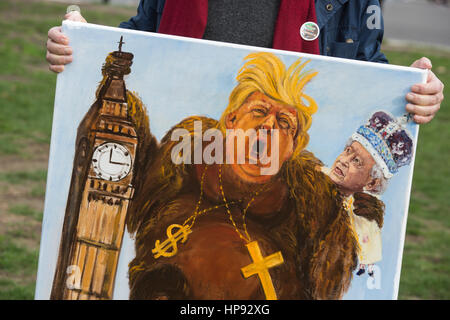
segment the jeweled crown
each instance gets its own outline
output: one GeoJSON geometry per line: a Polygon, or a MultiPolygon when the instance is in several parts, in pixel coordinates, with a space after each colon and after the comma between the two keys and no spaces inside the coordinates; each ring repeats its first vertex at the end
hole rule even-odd
{"type": "Polygon", "coordinates": [[[384,111],[379,111],[374,113],[367,123],[359,127],[357,131],[352,135],[352,139],[361,143],[372,156],[382,169],[385,177],[390,178],[397,172],[400,167],[410,164],[413,156],[413,141],[410,134],[404,126],[404,122],[402,118],[398,119],[384,111]]]}

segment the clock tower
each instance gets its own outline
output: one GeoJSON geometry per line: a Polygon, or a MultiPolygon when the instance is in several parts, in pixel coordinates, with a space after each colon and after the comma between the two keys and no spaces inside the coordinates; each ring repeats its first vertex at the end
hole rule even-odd
{"type": "Polygon", "coordinates": [[[135,189],[134,180],[136,173],[136,157],[139,147],[138,129],[134,117],[137,103],[142,106],[138,98],[126,90],[124,76],[130,73],[133,57],[132,53],[122,51],[123,42],[121,37],[118,50],[108,55],[102,69],[103,78],[96,92],[96,100],[87,113],[78,128],[72,177],[65,215],[56,270],[50,299],[112,299],[116,271],[125,228],[126,218],[135,189]]]}

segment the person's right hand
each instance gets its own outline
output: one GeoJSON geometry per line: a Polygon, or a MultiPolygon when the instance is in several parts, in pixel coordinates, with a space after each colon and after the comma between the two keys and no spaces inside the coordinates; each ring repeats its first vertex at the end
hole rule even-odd
{"type": "MultiPolygon", "coordinates": [[[[56,73],[60,73],[64,70],[64,66],[72,61],[72,49],[69,44],[69,38],[63,34],[61,30],[61,26],[52,27],[48,32],[47,48],[46,59],[49,64],[49,70],[50,70],[56,73]]],[[[72,11],[65,15],[63,19],[67,20],[83,22],[87,22],[81,15],[78,11],[72,11]]]]}

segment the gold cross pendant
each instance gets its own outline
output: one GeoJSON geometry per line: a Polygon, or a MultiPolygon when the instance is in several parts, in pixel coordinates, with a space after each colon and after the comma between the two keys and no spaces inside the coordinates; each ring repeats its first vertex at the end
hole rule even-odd
{"type": "Polygon", "coordinates": [[[253,263],[240,269],[244,277],[247,278],[251,276],[256,274],[259,278],[264,292],[267,300],[277,300],[276,292],[268,269],[282,264],[284,263],[283,257],[280,251],[277,252],[267,257],[263,257],[257,241],[252,241],[246,245],[252,259],[253,263]]]}

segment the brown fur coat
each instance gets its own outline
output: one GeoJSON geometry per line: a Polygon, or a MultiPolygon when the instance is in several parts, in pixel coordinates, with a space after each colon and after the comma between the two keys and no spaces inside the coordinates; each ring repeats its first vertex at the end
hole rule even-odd
{"type": "Polygon", "coordinates": [[[369,194],[362,192],[358,192],[353,195],[355,200],[354,205],[354,213],[359,216],[363,217],[370,221],[375,220],[377,224],[380,229],[383,227],[385,206],[383,202],[377,198],[369,194]]]}
{"type": "MultiPolygon", "coordinates": [[[[252,235],[256,238],[264,238],[267,243],[275,248],[280,248],[292,275],[290,279],[284,280],[282,276],[274,280],[277,291],[282,292],[279,297],[287,299],[339,299],[348,290],[357,261],[357,246],[356,239],[349,226],[349,217],[341,205],[342,200],[336,187],[327,176],[314,169],[322,164],[311,152],[303,151],[298,156],[287,161],[278,174],[287,187],[288,193],[285,204],[278,214],[269,219],[248,218],[249,227],[253,226],[252,235]]],[[[155,244],[155,239],[163,240],[167,226],[174,223],[182,224],[181,212],[195,206],[200,188],[198,179],[194,178],[194,165],[174,165],[171,160],[171,151],[176,142],[170,141],[171,132],[176,128],[184,128],[193,133],[193,121],[202,120],[203,130],[217,127],[217,120],[200,117],[191,117],[184,120],[169,131],[158,146],[152,144],[148,154],[152,158],[142,162],[140,172],[144,173],[136,181],[136,195],[127,219],[127,227],[130,233],[135,234],[136,256],[129,266],[130,299],[156,299],[160,298],[179,299],[198,298],[196,285],[180,267],[175,258],[154,259],[150,253],[155,244]]],[[[252,295],[243,298],[256,298],[252,295]]],[[[206,220],[199,216],[199,221],[206,220]]],[[[180,253],[184,248],[180,245],[180,253]]]]}

